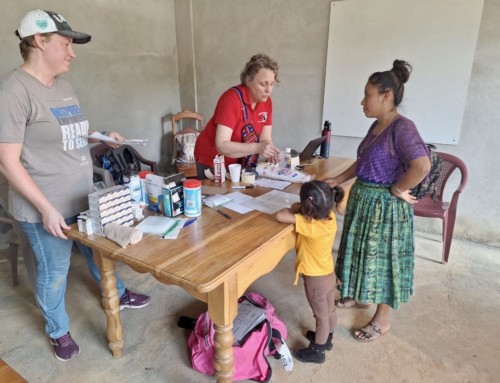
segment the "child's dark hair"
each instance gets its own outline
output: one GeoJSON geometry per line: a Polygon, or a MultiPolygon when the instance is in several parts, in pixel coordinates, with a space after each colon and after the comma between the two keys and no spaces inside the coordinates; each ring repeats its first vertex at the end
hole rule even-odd
{"type": "Polygon", "coordinates": [[[331,188],[326,182],[314,180],[303,184],[300,191],[301,208],[300,211],[302,215],[315,219],[324,219],[328,217],[335,203],[339,202],[343,198],[344,192],[342,188],[337,186],[331,188]]]}

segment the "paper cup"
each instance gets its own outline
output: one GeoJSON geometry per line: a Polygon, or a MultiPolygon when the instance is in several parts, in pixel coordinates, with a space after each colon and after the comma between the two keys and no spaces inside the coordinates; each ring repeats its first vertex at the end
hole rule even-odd
{"type": "Polygon", "coordinates": [[[234,182],[240,182],[241,170],[241,165],[239,164],[230,164],[228,168],[229,168],[229,172],[231,181],[234,182]]]}

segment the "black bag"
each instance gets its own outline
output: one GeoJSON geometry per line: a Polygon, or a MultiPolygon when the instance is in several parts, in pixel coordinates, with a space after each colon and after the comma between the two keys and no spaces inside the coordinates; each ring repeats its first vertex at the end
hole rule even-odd
{"type": "Polygon", "coordinates": [[[124,173],[131,169],[135,169],[136,171],[140,171],[141,169],[140,161],[136,158],[131,150],[126,146],[121,146],[117,148],[109,148],[105,153],[101,154],[100,159],[102,166],[106,169],[110,171],[116,184],[123,184],[123,179],[124,173]]]}
{"type": "Polygon", "coordinates": [[[442,159],[435,151],[437,146],[430,144],[426,144],[429,150],[431,167],[429,174],[421,181],[418,185],[411,189],[411,195],[415,196],[418,199],[423,199],[426,195],[431,194],[432,199],[435,201],[437,197],[437,181],[441,174],[443,163],[442,159]]]}

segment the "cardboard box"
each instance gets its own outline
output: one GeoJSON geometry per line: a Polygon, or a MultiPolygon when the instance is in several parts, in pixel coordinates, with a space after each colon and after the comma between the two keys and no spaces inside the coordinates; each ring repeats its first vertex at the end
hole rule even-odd
{"type": "Polygon", "coordinates": [[[217,182],[221,183],[225,182],[225,176],[226,172],[224,156],[222,155],[216,155],[213,162],[214,166],[214,172],[215,182],[217,182]]]}
{"type": "Polygon", "coordinates": [[[163,186],[163,214],[168,217],[174,217],[179,215],[184,212],[184,206],[183,185],[172,182],[169,184],[163,186]]]}

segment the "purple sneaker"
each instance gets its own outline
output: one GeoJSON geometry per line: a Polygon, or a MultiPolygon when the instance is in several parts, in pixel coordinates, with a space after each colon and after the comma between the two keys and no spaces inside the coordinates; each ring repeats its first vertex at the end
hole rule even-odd
{"type": "Polygon", "coordinates": [[[64,335],[56,339],[50,338],[50,341],[53,346],[56,358],[61,361],[68,361],[72,359],[77,356],[80,352],[80,348],[76,343],[71,337],[69,332],[64,335]]]}
{"type": "Polygon", "coordinates": [[[130,308],[134,309],[146,307],[150,303],[151,297],[142,294],[138,294],[131,291],[126,288],[124,293],[120,299],[120,310],[123,310],[125,308],[130,308]]]}

